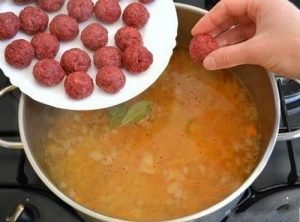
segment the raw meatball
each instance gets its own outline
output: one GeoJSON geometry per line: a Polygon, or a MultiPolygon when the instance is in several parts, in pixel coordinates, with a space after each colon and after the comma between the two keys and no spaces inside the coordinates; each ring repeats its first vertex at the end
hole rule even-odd
{"type": "Polygon", "coordinates": [[[32,35],[33,35],[40,32],[44,32],[47,28],[49,19],[47,14],[42,10],[38,8],[30,6],[28,6],[23,9],[23,11],[22,9],[19,15],[20,22],[20,26],[27,34],[32,35]]]}
{"type": "Polygon", "coordinates": [[[115,47],[110,46],[106,47],[103,47],[97,50],[95,54],[94,55],[94,63],[96,67],[98,69],[104,66],[112,66],[121,67],[122,65],[122,55],[121,51],[117,48],[115,47]]]}
{"type": "Polygon", "coordinates": [[[131,46],[136,46],[143,45],[143,42],[142,37],[138,29],[131,27],[123,27],[119,29],[115,35],[115,42],[118,47],[123,51],[128,47],[131,46]]]}
{"type": "Polygon", "coordinates": [[[71,17],[66,15],[61,14],[54,17],[50,24],[50,32],[60,40],[65,41],[69,41],[75,39],[76,37],[79,33],[79,26],[77,22],[74,18],[71,17]]]}
{"type": "Polygon", "coordinates": [[[54,58],[58,52],[60,47],[59,41],[58,41],[56,37],[48,33],[38,33],[32,38],[31,43],[35,51],[35,56],[39,59],[50,58],[54,58]]]}
{"type": "Polygon", "coordinates": [[[65,76],[64,70],[63,69],[60,64],[60,63],[53,59],[50,59],[46,58],[36,63],[33,69],[33,73],[34,77],[38,83],[39,83],[46,86],[52,86],[56,85],[60,82],[62,81],[65,76]]]}
{"type": "Polygon", "coordinates": [[[106,67],[102,67],[98,72],[96,78],[96,84],[102,89],[106,92],[111,93],[111,94],[116,93],[121,89],[124,87],[126,80],[125,76],[121,69],[119,67],[113,66],[104,66],[106,67]]]}
{"type": "Polygon", "coordinates": [[[14,37],[17,33],[19,29],[19,20],[18,18],[14,13],[10,12],[6,12],[4,13],[0,13],[0,40],[10,39],[14,37]]]}
{"type": "Polygon", "coordinates": [[[65,0],[37,0],[37,3],[39,7],[48,12],[54,12],[59,10],[64,4],[65,0]]]}
{"type": "Polygon", "coordinates": [[[123,64],[127,70],[133,74],[137,74],[143,72],[147,70],[153,62],[153,56],[151,52],[147,50],[148,49],[143,46],[136,46],[132,47],[129,47],[124,51],[123,56],[123,64]]]}
{"type": "Polygon", "coordinates": [[[189,48],[189,53],[191,58],[195,63],[202,64],[204,59],[207,55],[213,51],[218,48],[218,45],[214,38],[211,35],[207,34],[201,34],[196,36],[191,40],[189,48]]]}
{"type": "Polygon", "coordinates": [[[106,45],[108,41],[108,33],[107,29],[102,26],[101,24],[97,23],[92,23],[85,27],[81,34],[81,40],[84,45],[89,49],[93,50],[97,50],[97,49],[102,47],[106,45]]]}
{"type": "Polygon", "coordinates": [[[15,3],[19,5],[27,4],[32,2],[35,0],[14,0],[15,3]]]}
{"type": "Polygon", "coordinates": [[[145,4],[154,2],[156,0],[139,0],[140,2],[145,4]]]}
{"type": "Polygon", "coordinates": [[[66,73],[67,74],[78,71],[81,71],[86,72],[89,68],[91,65],[91,60],[89,56],[86,52],[82,50],[77,48],[73,48],[63,53],[63,54],[60,61],[62,66],[66,73]]]}
{"type": "Polygon", "coordinates": [[[93,14],[94,7],[94,3],[90,0],[69,0],[68,4],[67,5],[68,15],[74,18],[79,22],[82,22],[88,20],[93,14]]]}
{"type": "Polygon", "coordinates": [[[68,75],[65,80],[64,82],[64,86],[66,94],[71,98],[74,99],[82,99],[87,97],[92,94],[94,87],[93,81],[92,79],[87,73],[78,71],[80,72],[74,72],[68,75]]]}
{"type": "Polygon", "coordinates": [[[126,25],[127,24],[129,26],[140,29],[141,28],[147,23],[150,16],[149,12],[148,11],[143,4],[139,3],[130,3],[125,9],[122,18],[126,25]]]}
{"type": "Polygon", "coordinates": [[[23,39],[19,39],[14,41],[7,45],[5,49],[5,59],[7,63],[13,67],[20,69],[28,67],[31,63],[34,57],[34,50],[31,44],[27,41],[23,39]]]}
{"type": "Polygon", "coordinates": [[[119,2],[119,0],[99,0],[96,4],[94,10],[96,18],[103,22],[108,23],[110,24],[115,22],[120,18],[121,14],[121,8],[119,2]]]}

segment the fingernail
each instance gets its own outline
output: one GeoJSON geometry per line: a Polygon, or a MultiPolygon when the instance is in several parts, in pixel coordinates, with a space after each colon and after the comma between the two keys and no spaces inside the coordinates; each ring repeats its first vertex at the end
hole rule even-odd
{"type": "Polygon", "coordinates": [[[203,65],[206,69],[210,70],[214,70],[217,69],[217,65],[214,57],[212,56],[208,56],[204,59],[203,64],[203,65]]]}
{"type": "Polygon", "coordinates": [[[191,34],[194,36],[196,32],[196,27],[194,27],[193,29],[192,27],[191,34]]]}

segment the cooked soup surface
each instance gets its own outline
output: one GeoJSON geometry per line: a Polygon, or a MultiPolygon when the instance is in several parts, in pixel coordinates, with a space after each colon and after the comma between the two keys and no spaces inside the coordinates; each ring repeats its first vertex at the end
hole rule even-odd
{"type": "Polygon", "coordinates": [[[177,49],[167,69],[161,77],[150,89],[129,102],[110,109],[84,112],[80,112],[51,109],[49,113],[45,152],[45,166],[50,176],[60,189],[77,202],[95,211],[108,216],[136,221],[158,221],[186,216],[210,207],[227,196],[243,183],[256,165],[260,151],[260,134],[257,110],[251,97],[239,80],[229,71],[207,71],[191,62],[186,51],[182,49],[177,49]]]}

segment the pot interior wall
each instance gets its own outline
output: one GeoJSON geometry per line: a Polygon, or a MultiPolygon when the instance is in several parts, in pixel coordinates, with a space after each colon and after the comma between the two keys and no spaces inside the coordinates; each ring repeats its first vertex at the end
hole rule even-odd
{"type": "Polygon", "coordinates": [[[44,151],[44,141],[47,134],[47,123],[46,123],[48,115],[49,106],[42,104],[33,100],[29,96],[22,95],[24,99],[24,118],[23,122],[24,126],[24,131],[26,136],[26,140],[33,156],[39,166],[43,170],[46,175],[48,173],[44,169],[43,165],[44,151]]]}

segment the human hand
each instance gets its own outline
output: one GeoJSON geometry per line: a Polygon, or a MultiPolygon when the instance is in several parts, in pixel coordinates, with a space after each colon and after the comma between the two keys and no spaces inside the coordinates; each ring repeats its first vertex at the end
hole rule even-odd
{"type": "Polygon", "coordinates": [[[204,59],[203,64],[205,68],[212,70],[226,68],[244,64],[255,64],[260,65],[276,73],[292,78],[300,78],[300,12],[293,4],[286,0],[221,0],[209,13],[202,17],[192,30],[192,34],[195,35],[203,33],[207,33],[214,36],[220,48],[212,52],[204,59]]]}

